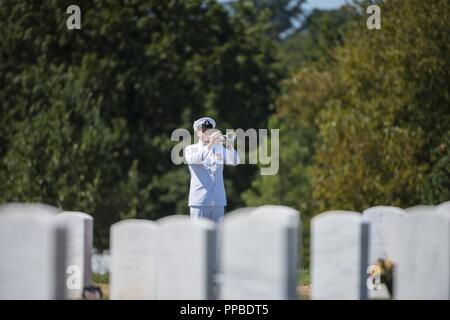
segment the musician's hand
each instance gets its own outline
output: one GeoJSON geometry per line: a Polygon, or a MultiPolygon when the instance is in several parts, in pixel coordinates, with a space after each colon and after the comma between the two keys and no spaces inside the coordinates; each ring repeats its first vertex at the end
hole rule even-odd
{"type": "Polygon", "coordinates": [[[215,143],[221,145],[223,145],[225,140],[224,136],[219,132],[217,136],[215,138],[215,143]]]}
{"type": "Polygon", "coordinates": [[[217,131],[213,133],[209,136],[209,140],[208,147],[210,148],[213,144],[217,143],[217,141],[221,135],[220,131],[217,131]]]}
{"type": "Polygon", "coordinates": [[[218,130],[217,135],[215,138],[215,142],[218,144],[223,144],[224,140],[224,137],[220,131],[219,132],[218,130]]]}

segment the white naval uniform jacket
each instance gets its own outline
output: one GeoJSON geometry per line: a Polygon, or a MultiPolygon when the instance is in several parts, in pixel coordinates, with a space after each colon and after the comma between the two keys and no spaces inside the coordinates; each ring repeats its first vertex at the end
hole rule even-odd
{"type": "Polygon", "coordinates": [[[237,165],[241,162],[238,153],[232,148],[229,150],[222,145],[213,145],[210,150],[206,144],[200,140],[197,144],[193,144],[186,147],[184,154],[191,174],[189,200],[189,206],[227,206],[223,177],[223,170],[224,164],[231,165],[237,165]]]}

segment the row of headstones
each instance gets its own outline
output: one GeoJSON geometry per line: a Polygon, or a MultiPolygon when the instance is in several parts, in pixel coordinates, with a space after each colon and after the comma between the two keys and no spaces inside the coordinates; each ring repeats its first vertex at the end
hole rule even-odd
{"type": "Polygon", "coordinates": [[[404,210],[396,207],[380,206],[367,209],[362,213],[343,211],[330,211],[314,217],[311,223],[311,284],[311,299],[356,299],[379,298],[410,299],[450,299],[450,201],[437,206],[416,206],[404,210]],[[371,286],[373,279],[370,272],[379,259],[388,260],[393,263],[393,296],[379,295],[376,290],[381,287],[371,286]]]}
{"type": "MultiPolygon", "coordinates": [[[[292,299],[296,297],[299,216],[298,212],[288,207],[276,206],[263,206],[255,209],[246,208],[228,214],[221,226],[204,219],[192,221],[189,217],[179,215],[166,217],[155,222],[146,220],[124,220],[111,226],[110,271],[110,299],[292,299]]],[[[91,263],[93,218],[81,212],[60,212],[51,207],[39,205],[26,205],[15,204],[0,207],[0,299],[81,299],[83,289],[91,285],[91,263]]]]}
{"type": "Polygon", "coordinates": [[[186,216],[169,216],[155,222],[143,220],[125,220],[111,226],[111,240],[110,299],[292,299],[296,297],[299,214],[294,209],[278,206],[264,206],[254,209],[243,209],[227,214],[222,226],[205,219],[193,220],[186,216]]]}
{"type": "Polygon", "coordinates": [[[93,225],[93,218],[87,214],[80,212],[63,212],[53,207],[40,204],[10,204],[0,207],[0,299],[81,299],[84,289],[90,287],[91,281],[91,264],[93,225]]]}
{"type": "MultiPolygon", "coordinates": [[[[170,216],[155,222],[143,220],[126,220],[111,226],[111,299],[135,298],[140,299],[290,299],[295,298],[299,218],[296,210],[278,206],[264,206],[256,209],[242,209],[227,215],[221,233],[213,223],[205,220],[193,221],[184,216],[170,216]],[[214,244],[220,236],[220,249],[214,244]]],[[[312,295],[312,299],[365,299],[375,292],[367,290],[367,266],[380,258],[392,260],[395,264],[394,283],[394,299],[427,298],[449,299],[450,202],[435,207],[419,206],[404,210],[393,207],[375,207],[367,209],[362,214],[342,211],[324,213],[312,219],[312,295]]],[[[33,298],[43,299],[80,298],[83,288],[91,284],[92,217],[78,212],[65,212],[54,215],[55,211],[46,207],[14,205],[3,207],[0,211],[0,298],[33,298]]]]}

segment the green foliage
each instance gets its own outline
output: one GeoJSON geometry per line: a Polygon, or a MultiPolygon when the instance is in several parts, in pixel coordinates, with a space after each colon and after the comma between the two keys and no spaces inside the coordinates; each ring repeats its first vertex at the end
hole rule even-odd
{"type": "Polygon", "coordinates": [[[0,177],[2,181],[0,192],[2,202],[10,201],[25,202],[44,202],[65,208],[92,213],[96,219],[96,240],[100,244],[107,231],[100,227],[105,223],[111,223],[123,213],[129,210],[127,194],[116,184],[122,181],[120,163],[120,153],[126,142],[125,122],[117,118],[109,126],[100,115],[100,105],[101,101],[85,90],[77,76],[77,68],[65,69],[61,67],[37,65],[29,68],[24,76],[24,80],[34,85],[29,96],[17,96],[17,108],[5,110],[6,118],[15,121],[6,121],[1,127],[2,137],[8,138],[6,148],[2,150],[0,177]],[[23,120],[11,113],[24,111],[23,120]],[[108,215],[97,215],[103,211],[109,212],[108,215]],[[32,102],[28,105],[22,98],[32,102]]]}
{"type": "MultiPolygon", "coordinates": [[[[310,219],[314,214],[333,209],[362,210],[370,206],[384,204],[406,207],[423,202],[436,204],[449,199],[449,179],[448,134],[450,124],[448,110],[450,99],[448,88],[450,64],[450,23],[448,15],[442,15],[449,10],[448,1],[422,2],[389,1],[381,4],[382,30],[367,30],[365,17],[357,15],[351,18],[342,40],[338,34],[327,36],[326,29],[318,32],[317,41],[311,41],[311,47],[318,59],[304,59],[304,49],[299,50],[298,65],[302,67],[283,85],[283,92],[276,101],[276,112],[271,118],[272,126],[280,128],[280,171],[278,176],[258,176],[242,197],[248,205],[273,203],[291,206],[300,210],[303,222],[303,266],[309,265],[309,233],[310,219]]],[[[317,27],[328,25],[318,21],[317,27]]],[[[307,44],[298,44],[301,49],[307,44]]]]}
{"type": "Polygon", "coordinates": [[[449,97],[447,87],[449,80],[449,55],[450,49],[448,41],[450,29],[449,19],[441,16],[449,7],[448,1],[437,1],[432,4],[418,1],[410,2],[392,1],[382,5],[383,18],[382,29],[374,32],[362,26],[349,35],[344,46],[337,52],[336,81],[342,88],[341,93],[322,110],[318,118],[320,134],[312,178],[314,187],[313,196],[320,211],[335,208],[359,210],[378,204],[389,204],[407,207],[418,203],[424,179],[430,172],[430,155],[449,128],[448,113],[449,97]]]}
{"type": "Polygon", "coordinates": [[[302,285],[309,285],[311,284],[311,280],[310,269],[308,268],[303,268],[299,270],[299,279],[300,279],[299,283],[302,285]]]}
{"type": "Polygon", "coordinates": [[[249,0],[235,1],[232,0],[223,2],[232,12],[237,9],[238,11],[243,9],[250,14],[247,15],[247,22],[251,24],[256,24],[262,21],[261,19],[266,22],[266,34],[274,40],[278,40],[285,32],[291,32],[296,29],[303,12],[302,7],[305,0],[249,0]]]}
{"type": "Polygon", "coordinates": [[[94,273],[92,275],[92,282],[96,284],[109,284],[109,273],[102,274],[94,273]]]}
{"type": "Polygon", "coordinates": [[[450,132],[446,132],[448,133],[443,137],[443,141],[433,151],[431,157],[431,171],[426,178],[426,182],[423,186],[421,194],[422,196],[422,202],[426,204],[437,204],[450,200],[450,132]]]}
{"type": "Polygon", "coordinates": [[[315,120],[320,109],[333,96],[335,89],[332,76],[329,72],[306,68],[301,70],[291,79],[285,82],[283,94],[278,98],[276,105],[277,113],[271,117],[271,127],[280,129],[280,146],[279,150],[280,166],[278,174],[269,176],[257,176],[252,183],[252,187],[242,195],[246,205],[255,206],[265,204],[278,204],[290,206],[300,211],[302,220],[302,265],[309,266],[309,248],[310,219],[314,211],[314,204],[312,200],[312,187],[309,173],[313,164],[318,129],[315,120]]]}
{"type": "Polygon", "coordinates": [[[243,193],[243,198],[248,205],[258,205],[267,203],[276,204],[284,204],[299,209],[303,214],[311,211],[310,205],[311,191],[309,177],[307,173],[313,162],[313,158],[317,131],[317,127],[314,121],[320,108],[327,100],[334,91],[331,75],[326,72],[310,69],[303,69],[291,79],[285,82],[284,91],[277,100],[276,105],[277,113],[271,117],[270,128],[278,128],[280,132],[280,148],[279,152],[280,166],[278,174],[270,176],[259,176],[252,182],[252,188],[243,193]]]}
{"type": "MultiPolygon", "coordinates": [[[[177,128],[190,128],[194,119],[206,114],[216,117],[221,128],[244,127],[264,127],[281,75],[276,66],[274,47],[266,36],[264,23],[248,24],[246,17],[249,13],[239,9],[232,15],[215,1],[76,1],[82,12],[82,30],[66,30],[66,9],[72,1],[49,0],[20,2],[3,0],[0,5],[0,20],[2,24],[2,40],[0,44],[0,175],[0,202],[19,201],[41,201],[72,210],[82,210],[95,217],[95,244],[100,248],[107,246],[109,226],[120,219],[136,217],[155,219],[172,213],[187,213],[188,171],[185,167],[171,164],[170,151],[175,142],[170,141],[171,132],[177,128]]],[[[229,205],[241,204],[239,194],[248,187],[256,169],[249,166],[229,171],[227,183],[234,185],[229,190],[229,205]],[[235,184],[238,173],[241,181],[235,184]]]]}
{"type": "Polygon", "coordinates": [[[279,50],[279,55],[282,65],[293,74],[301,68],[313,63],[329,64],[335,60],[333,49],[338,46],[342,45],[345,33],[350,30],[354,22],[361,16],[354,6],[342,6],[341,8],[327,11],[316,9],[306,16],[299,30],[289,36],[278,44],[279,50]]]}
{"type": "Polygon", "coordinates": [[[286,93],[278,99],[276,116],[281,120],[280,173],[278,177],[262,177],[253,182],[253,189],[243,195],[248,204],[278,199],[277,203],[291,205],[309,214],[331,209],[346,209],[361,210],[374,204],[385,204],[408,206],[419,202],[425,178],[432,171],[431,152],[441,141],[449,126],[447,107],[449,103],[447,86],[449,65],[448,52],[449,21],[438,14],[449,7],[444,0],[431,5],[420,3],[412,5],[394,1],[382,6],[383,17],[382,30],[376,32],[365,28],[365,19],[361,19],[352,32],[346,35],[345,44],[337,49],[334,62],[326,68],[322,65],[317,68],[306,67],[300,70],[287,84],[286,93]],[[279,189],[293,191],[293,196],[281,200],[274,195],[279,189]],[[305,174],[301,179],[294,180],[296,172],[305,174]],[[302,140],[299,135],[311,138],[302,140]],[[301,146],[306,150],[302,157],[301,146]],[[298,199],[296,203],[289,199],[298,199]]]}
{"type": "Polygon", "coordinates": [[[285,39],[279,39],[280,33],[293,29],[292,20],[297,18],[303,1],[239,1],[227,6],[212,0],[174,1],[77,1],[82,10],[82,30],[66,30],[66,8],[72,2],[52,0],[20,2],[7,0],[0,3],[1,34],[0,51],[0,203],[12,201],[38,201],[92,214],[95,219],[95,243],[100,249],[107,246],[109,226],[120,219],[136,217],[154,219],[174,213],[187,213],[189,174],[186,166],[174,166],[170,160],[172,130],[191,127],[192,120],[206,114],[216,118],[220,128],[280,128],[280,167],[277,176],[259,176],[256,167],[245,165],[226,169],[226,184],[230,210],[240,205],[281,204],[297,208],[302,213],[303,265],[308,267],[310,217],[328,209],[361,210],[372,205],[387,204],[405,207],[421,202],[436,204],[449,199],[449,118],[450,22],[448,1],[381,1],[382,30],[367,30],[365,8],[373,0],[355,1],[361,4],[328,11],[313,11],[304,21],[301,29],[285,39]],[[278,89],[283,76],[280,65],[293,75],[278,89]]]}

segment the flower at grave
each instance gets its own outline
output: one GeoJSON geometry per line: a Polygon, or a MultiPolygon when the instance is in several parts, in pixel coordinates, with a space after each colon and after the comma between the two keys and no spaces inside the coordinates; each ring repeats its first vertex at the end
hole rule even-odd
{"type": "Polygon", "coordinates": [[[379,267],[380,273],[380,277],[381,283],[385,284],[388,290],[391,297],[392,297],[393,291],[393,274],[395,266],[395,265],[391,260],[385,259],[378,259],[377,262],[377,266],[379,267]]]}

